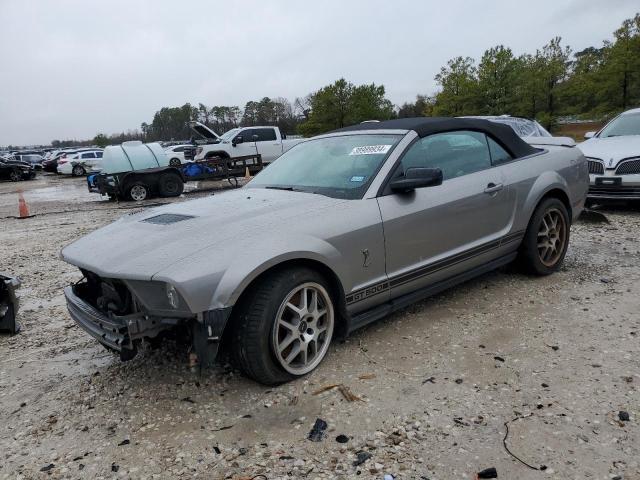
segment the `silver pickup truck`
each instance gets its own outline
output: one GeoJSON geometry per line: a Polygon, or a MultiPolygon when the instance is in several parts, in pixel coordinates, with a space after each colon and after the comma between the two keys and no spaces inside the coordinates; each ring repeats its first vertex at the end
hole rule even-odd
{"type": "Polygon", "coordinates": [[[79,268],[84,279],[65,289],[69,312],[79,325],[108,348],[119,351],[123,360],[134,355],[140,342],[175,329],[187,329],[202,363],[213,361],[221,343],[228,343],[238,366],[250,377],[265,384],[281,383],[313,371],[325,357],[331,340],[432,294],[516,260],[526,272],[546,276],[559,268],[567,251],[571,223],[583,209],[589,181],[586,161],[579,149],[565,146],[536,147],[521,140],[509,126],[480,119],[416,118],[357,125],[307,140],[290,149],[243,188],[225,194],[169,205],[125,217],[82,238],[63,249],[61,258],[79,268]]]}

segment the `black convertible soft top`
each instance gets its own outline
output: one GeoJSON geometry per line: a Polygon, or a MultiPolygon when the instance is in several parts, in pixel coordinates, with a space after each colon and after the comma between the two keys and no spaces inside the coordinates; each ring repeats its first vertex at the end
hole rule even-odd
{"type": "Polygon", "coordinates": [[[426,117],[419,117],[415,118],[405,118],[376,122],[365,122],[333,131],[336,132],[388,129],[411,130],[415,131],[421,138],[432,134],[460,130],[467,130],[484,132],[493,138],[510,152],[514,157],[519,158],[536,153],[540,150],[533,147],[520,138],[510,126],[482,119],[472,118],[426,117]]]}

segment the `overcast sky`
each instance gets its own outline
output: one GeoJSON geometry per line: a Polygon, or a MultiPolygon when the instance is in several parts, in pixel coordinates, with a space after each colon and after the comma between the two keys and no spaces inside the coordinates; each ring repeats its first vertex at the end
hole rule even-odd
{"type": "Polygon", "coordinates": [[[150,122],[155,111],[163,106],[177,106],[187,102],[211,105],[244,105],[247,100],[282,96],[290,99],[310,93],[342,76],[356,84],[373,82],[385,85],[388,97],[396,104],[412,100],[417,93],[433,93],[436,89],[434,76],[449,58],[460,55],[479,58],[485,49],[501,43],[512,48],[516,55],[536,50],[557,34],[575,50],[602,43],[625,20],[640,10],[638,0],[542,0],[524,1],[502,0],[412,0],[224,1],[46,0],[40,1],[0,0],[0,145],[46,143],[54,139],[91,139],[97,132],[111,133],[138,128],[143,121],[150,122]]]}

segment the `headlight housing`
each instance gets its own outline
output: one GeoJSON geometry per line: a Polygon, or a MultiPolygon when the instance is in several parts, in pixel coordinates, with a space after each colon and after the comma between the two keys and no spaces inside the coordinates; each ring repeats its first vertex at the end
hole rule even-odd
{"type": "Polygon", "coordinates": [[[167,299],[169,303],[169,304],[172,308],[176,309],[178,308],[180,303],[179,296],[179,295],[176,289],[171,285],[167,283],[165,288],[166,292],[167,299]]]}

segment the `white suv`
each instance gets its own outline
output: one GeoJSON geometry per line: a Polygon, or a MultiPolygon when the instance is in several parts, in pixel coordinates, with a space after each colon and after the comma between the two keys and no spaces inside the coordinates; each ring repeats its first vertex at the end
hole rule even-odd
{"type": "Polygon", "coordinates": [[[88,172],[101,170],[102,166],[102,161],[103,151],[97,149],[95,150],[86,150],[67,155],[63,158],[59,158],[57,165],[57,172],[60,174],[79,176],[86,175],[88,172]]]}

